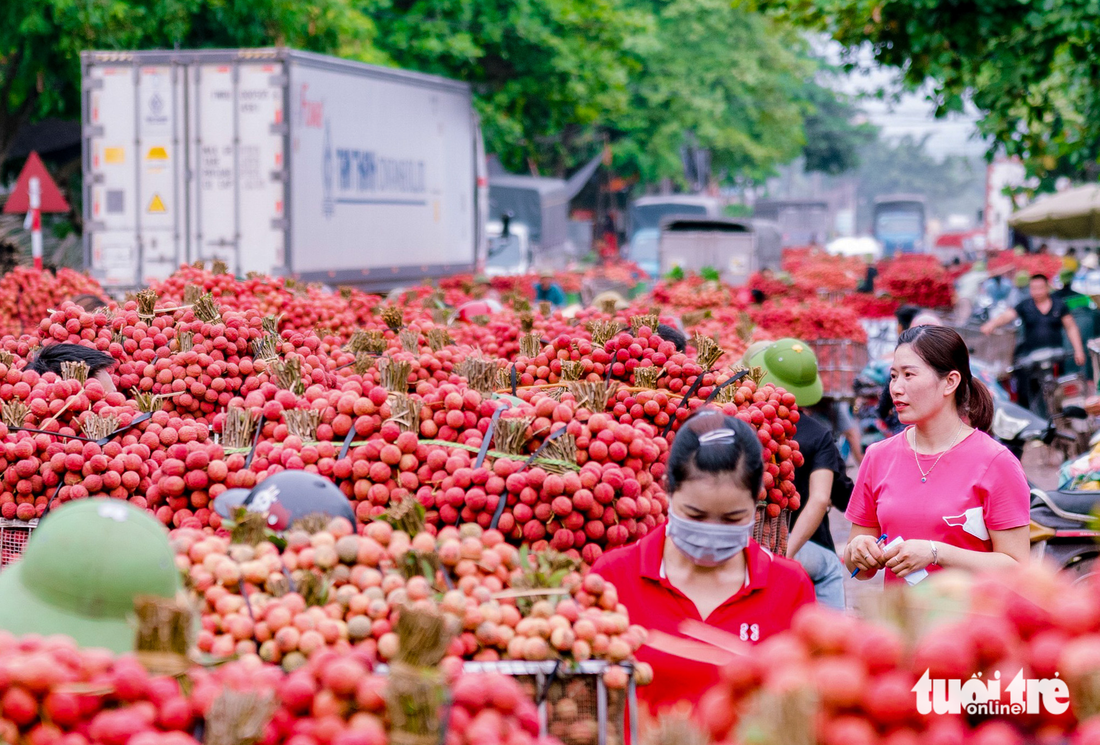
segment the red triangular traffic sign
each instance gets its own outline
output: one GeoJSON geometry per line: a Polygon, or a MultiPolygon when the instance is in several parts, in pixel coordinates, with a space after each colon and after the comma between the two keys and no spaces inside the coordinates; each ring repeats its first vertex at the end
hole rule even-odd
{"type": "Polygon", "coordinates": [[[70,211],[69,205],[62,195],[58,187],[49,174],[37,153],[32,151],[19,175],[17,182],[4,207],[4,214],[22,214],[30,211],[30,178],[35,177],[40,179],[41,201],[41,213],[61,213],[70,211]]]}

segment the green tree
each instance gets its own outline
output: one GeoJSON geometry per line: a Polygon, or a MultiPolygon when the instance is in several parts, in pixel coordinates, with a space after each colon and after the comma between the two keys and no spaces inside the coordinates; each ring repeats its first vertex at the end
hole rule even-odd
{"type": "Polygon", "coordinates": [[[611,120],[618,166],[638,174],[646,184],[665,178],[682,180],[681,148],[690,137],[698,147],[710,149],[714,174],[726,182],[764,178],[777,165],[797,157],[804,142],[802,106],[797,98],[814,69],[800,37],[788,28],[729,0],[670,0],[666,2],[637,2],[636,7],[649,9],[655,19],[652,33],[635,39],[634,50],[642,68],[630,83],[630,105],[626,113],[611,120]]]}
{"type": "Polygon", "coordinates": [[[947,3],[936,0],[765,0],[765,5],[806,27],[826,31],[852,52],[868,47],[878,63],[900,69],[904,80],[913,90],[931,82],[931,96],[940,114],[961,111],[968,96],[983,114],[977,127],[993,141],[991,147],[1022,158],[1032,174],[1039,176],[1047,187],[1059,175],[1096,177],[1100,170],[1100,58],[1096,53],[1100,40],[1100,12],[1095,2],[1072,0],[978,0],[968,3],[947,3]]]}
{"type": "Polygon", "coordinates": [[[473,84],[488,150],[498,155],[506,167],[521,172],[533,168],[545,174],[562,175],[571,167],[593,156],[602,142],[601,125],[626,111],[629,102],[628,83],[638,66],[629,49],[635,38],[649,33],[649,16],[624,7],[616,0],[381,0],[365,12],[380,26],[376,44],[399,66],[449,76],[473,84]]]}
{"type": "Polygon", "coordinates": [[[855,104],[848,98],[813,81],[808,81],[800,97],[805,104],[804,125],[805,143],[803,150],[806,171],[823,173],[829,175],[839,175],[855,169],[861,164],[861,152],[877,138],[877,128],[872,124],[858,121],[859,115],[855,104]]]}
{"type": "Polygon", "coordinates": [[[23,126],[43,117],[78,118],[80,110],[80,51],[89,49],[122,50],[129,49],[258,46],[276,44],[384,61],[369,43],[373,35],[369,18],[351,8],[350,0],[316,0],[307,4],[290,0],[97,0],[22,0],[0,3],[0,164],[23,126]]]}

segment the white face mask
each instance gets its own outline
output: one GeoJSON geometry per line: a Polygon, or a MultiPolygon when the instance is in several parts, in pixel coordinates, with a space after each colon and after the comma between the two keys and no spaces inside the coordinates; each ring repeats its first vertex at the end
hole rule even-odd
{"type": "Polygon", "coordinates": [[[670,510],[666,530],[666,534],[676,547],[691,559],[697,565],[707,567],[717,566],[727,561],[747,547],[754,527],[752,522],[742,525],[724,525],[705,523],[683,519],[670,510]]]}

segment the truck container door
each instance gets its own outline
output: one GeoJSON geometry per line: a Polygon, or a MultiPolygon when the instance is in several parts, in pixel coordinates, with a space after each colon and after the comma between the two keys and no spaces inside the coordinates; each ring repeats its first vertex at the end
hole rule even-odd
{"type": "Polygon", "coordinates": [[[237,69],[235,65],[227,64],[195,64],[189,70],[188,78],[189,124],[189,185],[190,205],[189,222],[191,254],[188,261],[219,259],[226,262],[233,272],[240,273],[238,250],[238,221],[239,207],[236,185],[238,170],[238,142],[237,69]]]}
{"type": "Polygon", "coordinates": [[[137,220],[139,252],[139,278],[142,284],[164,279],[177,270],[184,257],[183,244],[184,212],[183,208],[182,105],[178,68],[170,65],[139,66],[136,77],[137,125],[135,156],[137,163],[137,220]]]}
{"type": "Polygon", "coordinates": [[[85,246],[85,263],[91,274],[106,288],[137,286],[140,249],[138,237],[137,170],[134,68],[128,63],[86,65],[83,79],[84,107],[83,151],[86,231],[85,246]]]}
{"type": "Polygon", "coordinates": [[[286,124],[284,117],[284,64],[280,63],[242,64],[238,67],[237,99],[239,130],[238,157],[239,212],[238,219],[239,271],[243,274],[250,272],[269,273],[285,265],[285,222],[284,218],[285,184],[284,147],[286,124]]]}

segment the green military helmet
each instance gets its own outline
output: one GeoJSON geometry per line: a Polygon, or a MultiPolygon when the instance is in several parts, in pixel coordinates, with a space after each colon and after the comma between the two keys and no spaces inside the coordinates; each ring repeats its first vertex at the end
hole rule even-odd
{"type": "Polygon", "coordinates": [[[798,406],[812,406],[821,400],[823,393],[823,387],[818,374],[818,365],[815,354],[808,344],[797,339],[785,338],[777,341],[755,354],[750,361],[749,366],[763,368],[767,373],[763,381],[783,388],[794,395],[798,406]]]}
{"type": "Polygon", "coordinates": [[[769,346],[775,342],[768,340],[752,342],[747,348],[741,359],[741,363],[747,366],[750,365],[754,357],[769,346]]]}
{"type": "Polygon", "coordinates": [[[180,588],[180,578],[164,526],[147,513],[123,501],[112,499],[83,499],[68,503],[50,513],[33,532],[20,561],[0,574],[0,628],[18,635],[33,633],[45,635],[62,634],[73,637],[80,646],[106,648],[117,653],[126,653],[134,649],[136,628],[131,622],[136,596],[175,597],[180,588]]]}

